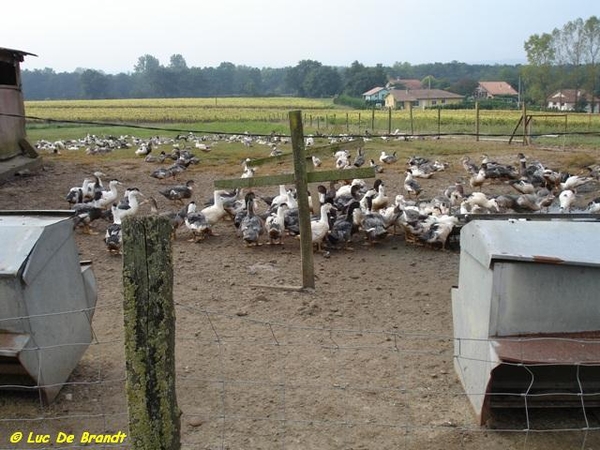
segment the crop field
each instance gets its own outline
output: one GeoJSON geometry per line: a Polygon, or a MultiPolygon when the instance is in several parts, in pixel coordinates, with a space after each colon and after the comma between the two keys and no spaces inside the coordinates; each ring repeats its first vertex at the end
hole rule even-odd
{"type": "MultiPolygon", "coordinates": [[[[357,110],[337,106],[329,99],[309,99],[285,97],[269,98],[204,98],[38,101],[25,101],[25,110],[28,117],[28,134],[34,133],[35,139],[35,130],[61,127],[64,137],[69,137],[69,127],[78,128],[78,121],[89,127],[91,122],[105,124],[109,126],[125,127],[128,123],[137,127],[145,125],[170,129],[213,132],[248,132],[254,134],[287,134],[289,130],[288,113],[292,110],[302,110],[305,134],[361,134],[423,136],[465,135],[487,139],[507,140],[514,134],[514,139],[522,140],[523,126],[519,123],[522,111],[480,110],[424,110],[415,108],[411,110],[391,110],[387,109],[357,110]]],[[[531,118],[528,124],[528,134],[545,145],[566,147],[573,146],[598,146],[600,127],[600,114],[531,112],[531,118]]],[[[115,129],[114,134],[123,133],[115,129]]]]}

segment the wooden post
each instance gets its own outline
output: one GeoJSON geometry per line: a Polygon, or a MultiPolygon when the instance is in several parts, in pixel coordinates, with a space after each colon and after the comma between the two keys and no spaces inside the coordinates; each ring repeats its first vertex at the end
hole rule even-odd
{"type": "Polygon", "coordinates": [[[304,141],[303,128],[300,111],[290,111],[289,117],[293,154],[298,206],[302,273],[303,280],[302,285],[303,288],[315,288],[312,235],[307,190],[306,161],[304,147],[304,141]]]}
{"type": "Polygon", "coordinates": [[[524,146],[528,144],[527,133],[527,112],[526,105],[525,101],[523,101],[522,110],[522,115],[523,135],[523,144],[524,146]]]}
{"type": "Polygon", "coordinates": [[[346,132],[349,133],[349,115],[350,114],[346,113],[346,132]]]}
{"type": "Polygon", "coordinates": [[[409,108],[410,127],[411,131],[411,136],[415,135],[414,134],[414,130],[413,113],[413,107],[412,102],[408,102],[409,108]]]}
{"type": "Polygon", "coordinates": [[[372,108],[371,121],[371,133],[374,133],[375,131],[375,107],[374,104],[372,108]]]}
{"type": "Polygon", "coordinates": [[[360,134],[361,130],[361,114],[359,111],[358,116],[358,134],[360,134]]]}
{"type": "Polygon", "coordinates": [[[476,135],[476,141],[479,141],[480,125],[480,118],[479,101],[475,102],[476,125],[476,131],[475,129],[476,135]]]}
{"type": "Polygon", "coordinates": [[[391,134],[391,130],[392,116],[392,109],[390,106],[388,109],[388,134],[391,134]]]}
{"type": "Polygon", "coordinates": [[[438,138],[441,134],[441,109],[439,106],[437,109],[437,122],[438,138]]]}
{"type": "Polygon", "coordinates": [[[126,383],[129,417],[130,448],[137,450],[149,450],[153,449],[180,450],[180,411],[177,405],[175,381],[175,317],[173,297],[173,271],[171,241],[171,224],[166,217],[131,217],[124,220],[122,225],[123,241],[123,268],[126,383]]]}

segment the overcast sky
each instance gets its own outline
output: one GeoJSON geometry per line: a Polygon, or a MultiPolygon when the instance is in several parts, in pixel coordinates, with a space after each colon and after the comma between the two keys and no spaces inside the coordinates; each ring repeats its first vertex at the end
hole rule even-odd
{"type": "Polygon", "coordinates": [[[531,35],[549,32],[577,18],[586,19],[593,15],[600,15],[600,2],[596,0],[228,0],[11,0],[2,4],[2,25],[0,29],[0,46],[35,53],[38,57],[27,57],[21,68],[31,70],[48,67],[60,72],[86,68],[101,70],[107,73],[132,72],[139,57],[148,54],[158,58],[161,64],[168,66],[171,54],[181,54],[189,67],[215,67],[224,61],[258,68],[295,66],[302,59],[313,59],[330,66],[349,66],[354,60],[371,67],[379,63],[388,66],[397,62],[420,63],[457,61],[469,63],[524,63],[527,59],[522,45],[531,35]]]}

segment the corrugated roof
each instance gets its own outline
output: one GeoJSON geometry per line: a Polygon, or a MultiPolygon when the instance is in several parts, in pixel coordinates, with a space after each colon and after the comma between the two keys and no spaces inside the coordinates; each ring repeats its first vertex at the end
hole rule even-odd
{"type": "Polygon", "coordinates": [[[511,85],[506,82],[502,81],[479,81],[479,86],[491,95],[497,96],[504,95],[518,95],[518,93],[511,85]]]}

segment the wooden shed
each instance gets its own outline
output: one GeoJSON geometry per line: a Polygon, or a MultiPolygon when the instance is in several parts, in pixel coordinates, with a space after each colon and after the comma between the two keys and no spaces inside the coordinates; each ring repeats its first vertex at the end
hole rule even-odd
{"type": "Polygon", "coordinates": [[[0,47],[0,180],[41,167],[41,159],[30,144],[26,141],[24,100],[22,90],[20,71],[20,64],[26,55],[37,56],[33,54],[18,50],[0,47]]]}

